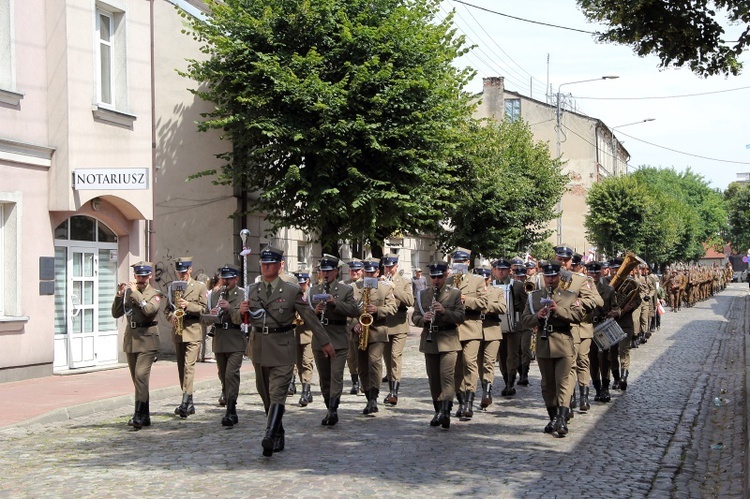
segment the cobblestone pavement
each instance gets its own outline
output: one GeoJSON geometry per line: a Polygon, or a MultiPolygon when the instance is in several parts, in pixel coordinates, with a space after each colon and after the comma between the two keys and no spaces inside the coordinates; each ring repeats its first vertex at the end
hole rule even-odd
{"type": "Polygon", "coordinates": [[[567,437],[559,438],[541,433],[547,418],[540,394],[538,369],[532,365],[530,387],[519,387],[517,396],[506,400],[498,396],[485,414],[476,411],[472,422],[453,421],[449,431],[428,426],[433,411],[416,335],[409,336],[400,401],[394,409],[381,406],[376,417],[363,417],[364,397],[345,394],[339,411],[340,421],[334,428],[319,425],[325,411],[320,394],[314,390],[314,402],[304,409],[296,405],[298,397],[289,397],[285,419],[286,451],[262,458],[260,444],[266,421],[251,373],[243,378],[239,407],[240,424],[230,430],[219,425],[224,411],[216,404],[218,382],[195,393],[196,414],[183,421],[173,415],[174,397],[152,398],[152,426],[136,432],[125,426],[132,408],[125,406],[90,416],[52,423],[10,427],[0,430],[0,497],[169,497],[179,495],[214,495],[222,497],[359,497],[364,496],[405,497],[465,495],[503,497],[743,497],[746,440],[745,349],[748,290],[737,283],[719,295],[692,308],[664,315],[661,328],[648,343],[633,351],[628,391],[614,391],[611,404],[595,403],[587,415],[576,412],[567,437]]]}

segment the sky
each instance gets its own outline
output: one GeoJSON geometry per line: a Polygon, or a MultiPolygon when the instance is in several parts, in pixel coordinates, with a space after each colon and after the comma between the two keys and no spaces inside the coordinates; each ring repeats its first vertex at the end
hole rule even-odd
{"type": "MultiPolygon", "coordinates": [[[[723,190],[741,174],[750,172],[750,128],[746,124],[750,102],[750,52],[742,55],[745,68],[739,76],[698,77],[687,68],[660,69],[657,56],[638,57],[629,46],[597,43],[592,35],[522,21],[468,6],[469,4],[504,14],[544,23],[596,32],[603,28],[588,22],[573,0],[443,0],[441,16],[455,8],[455,28],[476,48],[456,62],[459,67],[471,66],[478,73],[466,90],[473,93],[482,92],[482,78],[503,75],[506,89],[545,102],[547,93],[571,94],[578,112],[601,120],[611,129],[630,154],[629,170],[644,166],[674,169],[680,173],[689,169],[703,177],[710,187],[723,190]],[[604,75],[617,75],[618,79],[600,80],[604,75]],[[598,79],[587,83],[571,83],[589,79],[598,79]]],[[[728,27],[727,39],[736,41],[739,28],[728,27]]]]}

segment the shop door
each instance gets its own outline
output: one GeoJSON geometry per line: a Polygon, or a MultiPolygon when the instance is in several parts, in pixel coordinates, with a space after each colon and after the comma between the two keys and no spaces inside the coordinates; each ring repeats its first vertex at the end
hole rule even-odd
{"type": "Polygon", "coordinates": [[[78,368],[96,365],[96,315],[98,308],[97,278],[98,258],[96,249],[92,248],[70,247],[68,255],[68,282],[69,296],[68,319],[68,359],[70,368],[78,368]]]}

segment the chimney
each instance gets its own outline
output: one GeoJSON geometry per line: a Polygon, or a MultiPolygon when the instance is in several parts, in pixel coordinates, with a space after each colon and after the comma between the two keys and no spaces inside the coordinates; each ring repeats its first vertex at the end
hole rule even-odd
{"type": "Polygon", "coordinates": [[[505,113],[504,102],[504,77],[489,77],[483,79],[483,85],[482,106],[486,112],[486,116],[491,118],[499,122],[503,121],[505,113]]]}

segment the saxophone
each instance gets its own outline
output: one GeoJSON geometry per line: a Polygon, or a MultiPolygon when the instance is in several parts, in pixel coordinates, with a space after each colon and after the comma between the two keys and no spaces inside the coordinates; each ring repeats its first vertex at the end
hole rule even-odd
{"type": "Polygon", "coordinates": [[[363,351],[368,350],[369,338],[369,329],[375,318],[370,314],[366,312],[366,308],[370,303],[370,293],[373,288],[369,287],[364,287],[363,304],[363,310],[359,318],[359,323],[361,327],[358,348],[363,351]]]}
{"type": "Polygon", "coordinates": [[[178,335],[182,335],[184,327],[184,317],[185,313],[184,309],[177,307],[176,303],[182,298],[183,294],[183,290],[179,288],[174,290],[173,297],[175,305],[174,316],[177,320],[177,323],[175,327],[175,333],[178,335]]]}

